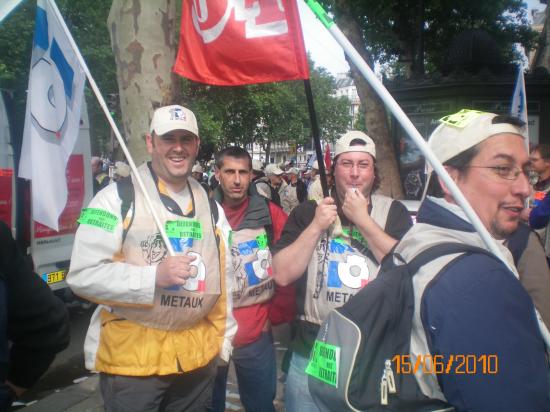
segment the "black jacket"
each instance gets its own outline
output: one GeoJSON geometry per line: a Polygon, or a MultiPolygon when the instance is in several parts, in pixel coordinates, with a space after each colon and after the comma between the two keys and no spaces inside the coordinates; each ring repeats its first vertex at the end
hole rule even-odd
{"type": "MultiPolygon", "coordinates": [[[[0,221],[0,276],[3,280],[6,292],[5,299],[0,299],[1,312],[7,310],[7,338],[12,344],[9,353],[0,354],[1,359],[0,370],[2,377],[6,378],[15,385],[25,388],[30,388],[48,368],[54,359],[56,353],[68,347],[70,336],[68,313],[62,301],[55,297],[47,284],[33,271],[29,261],[20,252],[6,224],[0,221]]],[[[0,337],[5,334],[5,330],[0,332],[0,337]]]]}

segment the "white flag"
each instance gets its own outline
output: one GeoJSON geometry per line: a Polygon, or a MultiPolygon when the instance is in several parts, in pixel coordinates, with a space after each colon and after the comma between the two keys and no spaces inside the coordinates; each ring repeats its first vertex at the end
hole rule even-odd
{"type": "Polygon", "coordinates": [[[59,217],[65,207],[67,200],[67,185],[65,171],[67,163],[79,134],[80,116],[85,80],[85,75],[65,33],[53,10],[50,0],[38,0],[37,7],[33,49],[31,61],[24,132],[19,171],[19,176],[32,180],[33,219],[57,231],[59,217]]]}
{"type": "Polygon", "coordinates": [[[524,80],[523,69],[521,65],[518,66],[518,71],[513,94],[512,99],[510,110],[510,115],[517,117],[525,122],[525,131],[527,138],[526,144],[529,145],[528,134],[528,123],[527,104],[525,84],[524,80]]]}

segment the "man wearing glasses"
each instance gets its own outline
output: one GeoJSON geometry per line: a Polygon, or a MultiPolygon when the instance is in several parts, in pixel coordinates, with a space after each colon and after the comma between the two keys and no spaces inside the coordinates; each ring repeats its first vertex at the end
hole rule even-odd
{"type": "MultiPolygon", "coordinates": [[[[445,117],[430,138],[429,144],[496,242],[512,269],[508,269],[501,261],[490,253],[459,253],[440,257],[423,266],[413,279],[415,306],[411,339],[411,363],[437,355],[445,367],[442,373],[424,374],[421,367],[415,376],[422,391],[427,397],[444,401],[461,411],[535,411],[550,410],[548,367],[544,343],[532,300],[519,281],[512,257],[502,241],[516,231],[524,205],[530,191],[528,176],[529,159],[526,151],[522,123],[519,119],[474,111],[462,111],[457,114],[445,117]]],[[[416,224],[397,245],[396,252],[408,261],[427,248],[443,242],[463,243],[488,249],[441,179],[431,179],[439,183],[441,197],[428,197],[420,207],[416,224]]]]}
{"type": "Polygon", "coordinates": [[[336,143],[333,167],[334,185],[331,189],[331,196],[317,202],[309,201],[301,204],[292,211],[280,239],[274,248],[273,269],[275,281],[282,286],[296,282],[297,302],[297,320],[295,334],[291,347],[293,352],[285,389],[285,406],[287,411],[313,411],[318,410],[309,393],[305,371],[311,349],[321,323],[331,309],[341,306],[376,276],[379,264],[383,258],[412,225],[408,212],[402,204],[387,197],[373,193],[380,183],[376,167],[376,152],[373,140],[361,131],[351,131],[342,136],[336,143]]]}

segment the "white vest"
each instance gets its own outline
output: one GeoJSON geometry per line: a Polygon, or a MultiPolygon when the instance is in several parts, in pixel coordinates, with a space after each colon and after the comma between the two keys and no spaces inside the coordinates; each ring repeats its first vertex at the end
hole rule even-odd
{"type": "MultiPolygon", "coordinates": [[[[188,179],[187,187],[190,191],[193,207],[191,213],[184,217],[169,211],[160,196],[159,191],[147,165],[143,164],[139,169],[144,184],[176,253],[195,256],[195,260],[190,264],[194,267],[194,276],[188,278],[185,285],[163,288],[156,287],[153,305],[149,308],[137,307],[114,307],[113,312],[125,318],[149,327],[168,330],[187,329],[207,315],[213,307],[221,293],[220,263],[213,219],[207,195],[198,182],[193,179],[188,179]]],[[[158,265],[167,255],[167,249],[145,203],[144,197],[138,185],[134,183],[135,193],[135,209],[132,222],[122,247],[122,253],[126,262],[140,266],[158,265]]]]}
{"type": "MultiPolygon", "coordinates": [[[[351,239],[355,237],[360,242],[362,238],[356,229],[351,232],[338,236],[323,234],[313,253],[307,269],[307,285],[304,306],[304,315],[300,315],[300,319],[316,324],[321,324],[331,310],[341,306],[345,303],[362,288],[376,277],[379,267],[379,263],[362,253],[352,245],[351,239]]],[[[373,207],[370,216],[381,228],[385,228],[387,218],[393,199],[380,195],[372,194],[371,199],[373,207]]]]}

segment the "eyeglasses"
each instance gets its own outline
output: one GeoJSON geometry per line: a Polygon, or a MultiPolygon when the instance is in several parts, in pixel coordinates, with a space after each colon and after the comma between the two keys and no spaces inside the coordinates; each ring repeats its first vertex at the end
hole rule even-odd
{"type": "Polygon", "coordinates": [[[530,173],[530,169],[527,167],[523,168],[523,169],[516,166],[512,167],[513,166],[480,166],[470,165],[469,168],[474,168],[491,169],[495,174],[504,179],[509,180],[516,180],[520,174],[524,174],[529,180],[530,173]]]}
{"type": "Polygon", "coordinates": [[[352,162],[354,161],[348,160],[343,160],[337,163],[343,168],[348,170],[352,169],[355,165],[360,169],[362,170],[366,170],[370,168],[371,166],[371,162],[367,161],[361,161],[357,163],[352,162]]]}

